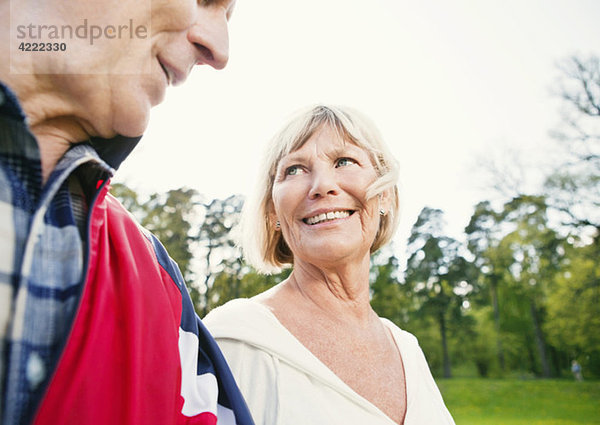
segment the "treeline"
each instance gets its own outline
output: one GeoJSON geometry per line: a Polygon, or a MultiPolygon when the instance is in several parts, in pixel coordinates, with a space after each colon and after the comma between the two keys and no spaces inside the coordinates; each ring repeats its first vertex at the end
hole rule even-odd
{"type": "MultiPolygon", "coordinates": [[[[442,210],[425,207],[412,228],[403,268],[398,254],[386,247],[374,256],[371,274],[372,305],[378,313],[418,336],[434,373],[448,378],[455,374],[476,373],[482,376],[556,377],[568,374],[571,361],[576,360],[582,365],[585,377],[600,377],[600,64],[597,56],[584,59],[573,57],[561,63],[562,78],[557,84],[557,92],[562,99],[564,119],[553,135],[563,149],[560,163],[546,176],[543,186],[533,193],[521,193],[518,185],[503,193],[511,195],[482,201],[477,204],[463,234],[458,240],[447,235],[442,210]]],[[[124,185],[115,184],[111,190],[145,227],[156,234],[180,266],[200,316],[231,299],[255,295],[283,280],[290,271],[270,276],[259,275],[242,261],[239,249],[235,244],[235,231],[244,199],[236,194],[226,199],[205,200],[196,190],[183,188],[163,193],[155,193],[144,199],[124,185]]]]}

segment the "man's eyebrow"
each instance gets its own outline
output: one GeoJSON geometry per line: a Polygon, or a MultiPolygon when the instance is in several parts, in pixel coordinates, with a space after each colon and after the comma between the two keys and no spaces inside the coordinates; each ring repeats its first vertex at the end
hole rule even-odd
{"type": "Polygon", "coordinates": [[[198,3],[201,6],[206,7],[223,2],[222,0],[199,0],[198,3]]]}
{"type": "Polygon", "coordinates": [[[228,6],[228,8],[235,4],[235,0],[199,0],[200,5],[205,6],[217,5],[221,5],[228,6]]]}

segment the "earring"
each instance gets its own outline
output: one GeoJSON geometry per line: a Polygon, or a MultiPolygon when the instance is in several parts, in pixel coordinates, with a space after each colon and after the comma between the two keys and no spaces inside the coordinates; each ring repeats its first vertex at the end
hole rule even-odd
{"type": "Polygon", "coordinates": [[[275,225],[276,229],[276,230],[280,230],[280,222],[281,221],[277,220],[275,225]]]}
{"type": "Polygon", "coordinates": [[[381,216],[385,216],[385,214],[386,214],[384,209],[382,207],[379,211],[379,213],[381,216]]]}

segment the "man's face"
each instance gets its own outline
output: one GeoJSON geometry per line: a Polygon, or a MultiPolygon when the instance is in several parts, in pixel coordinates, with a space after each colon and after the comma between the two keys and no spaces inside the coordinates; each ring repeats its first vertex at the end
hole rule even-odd
{"type": "Polygon", "coordinates": [[[220,70],[227,64],[229,56],[228,23],[236,0],[195,1],[189,0],[107,0],[99,8],[97,3],[83,2],[76,6],[81,17],[81,8],[89,8],[90,22],[103,22],[104,32],[107,25],[112,25],[92,46],[83,46],[75,61],[60,64],[67,71],[55,77],[58,85],[76,99],[81,108],[82,119],[90,124],[94,133],[106,137],[118,134],[129,136],[139,136],[146,129],[150,108],[163,101],[167,86],[180,84],[186,79],[194,65],[208,65],[220,70]],[[81,72],[88,75],[72,75],[81,72]]]}

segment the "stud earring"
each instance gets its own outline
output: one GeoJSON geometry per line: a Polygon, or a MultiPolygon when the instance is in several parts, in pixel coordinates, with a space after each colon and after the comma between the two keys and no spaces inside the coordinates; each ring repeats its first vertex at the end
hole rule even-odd
{"type": "Polygon", "coordinates": [[[379,213],[381,216],[385,216],[385,211],[382,207],[379,211],[379,213]]]}
{"type": "Polygon", "coordinates": [[[280,222],[281,221],[277,220],[275,225],[276,229],[276,230],[280,230],[280,222]]]}

